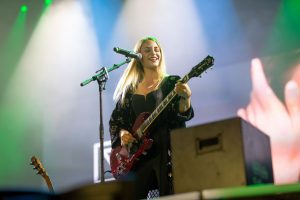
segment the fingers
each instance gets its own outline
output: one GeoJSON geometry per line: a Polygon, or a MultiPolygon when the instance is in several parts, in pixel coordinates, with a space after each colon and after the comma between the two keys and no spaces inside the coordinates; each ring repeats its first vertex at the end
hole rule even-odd
{"type": "Polygon", "coordinates": [[[293,130],[298,134],[300,134],[300,92],[300,88],[295,81],[289,81],[285,86],[285,98],[286,106],[291,118],[294,129],[296,129],[297,130],[293,130]]]}
{"type": "Polygon", "coordinates": [[[261,61],[257,58],[253,58],[251,62],[251,72],[252,86],[253,90],[260,90],[258,91],[265,90],[269,90],[269,85],[266,79],[266,78],[261,61]]]}
{"type": "Polygon", "coordinates": [[[247,117],[245,109],[241,108],[239,110],[238,108],[237,114],[238,116],[247,121],[247,117]]]}
{"type": "Polygon", "coordinates": [[[121,130],[120,134],[121,140],[121,144],[122,146],[127,145],[134,142],[135,141],[137,140],[132,136],[132,134],[125,130],[121,130]]]}
{"type": "Polygon", "coordinates": [[[257,125],[255,123],[254,117],[255,119],[255,109],[256,105],[254,105],[256,101],[254,100],[255,96],[254,97],[253,92],[251,92],[251,98],[250,103],[246,106],[248,107],[243,108],[239,108],[237,112],[237,115],[246,121],[247,121],[253,124],[253,125],[257,125]]]}
{"type": "Polygon", "coordinates": [[[260,107],[266,110],[270,109],[274,109],[271,107],[276,107],[279,102],[278,98],[277,97],[270,86],[266,78],[261,61],[257,58],[251,60],[251,77],[252,81],[253,95],[255,98],[260,107]]]}
{"type": "Polygon", "coordinates": [[[259,107],[255,97],[254,92],[251,92],[251,97],[250,104],[248,104],[248,105],[244,110],[242,114],[245,116],[243,116],[244,118],[242,119],[246,119],[249,122],[255,126],[259,125],[256,122],[257,113],[257,108],[259,107]]]}
{"type": "Polygon", "coordinates": [[[185,84],[178,82],[177,84],[176,82],[175,89],[176,93],[180,96],[186,98],[190,98],[192,93],[191,94],[191,90],[189,86],[185,83],[185,84]]]}
{"type": "Polygon", "coordinates": [[[291,114],[295,114],[300,112],[300,89],[296,82],[294,81],[290,81],[286,84],[285,89],[285,98],[286,104],[288,109],[291,114]]]}

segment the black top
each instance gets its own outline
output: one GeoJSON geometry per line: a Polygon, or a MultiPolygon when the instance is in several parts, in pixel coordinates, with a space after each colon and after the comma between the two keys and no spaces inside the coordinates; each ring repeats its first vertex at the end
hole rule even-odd
{"type": "Polygon", "coordinates": [[[137,116],[142,113],[145,112],[152,113],[157,106],[155,105],[158,103],[157,100],[158,99],[157,97],[160,92],[161,94],[161,90],[155,90],[145,95],[135,94],[133,94],[132,99],[132,105],[134,112],[135,115],[137,116]]]}

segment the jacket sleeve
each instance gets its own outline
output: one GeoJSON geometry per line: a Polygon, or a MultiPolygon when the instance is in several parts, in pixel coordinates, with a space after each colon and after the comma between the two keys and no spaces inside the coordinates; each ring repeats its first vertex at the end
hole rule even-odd
{"type": "Polygon", "coordinates": [[[129,105],[128,98],[125,98],[124,103],[124,105],[122,105],[120,99],[117,103],[116,106],[113,111],[110,118],[109,125],[109,129],[111,138],[111,142],[112,148],[114,148],[121,145],[120,134],[120,130],[123,129],[124,129],[130,132],[131,130],[131,125],[129,115],[130,112],[128,111],[130,110],[129,105]]]}

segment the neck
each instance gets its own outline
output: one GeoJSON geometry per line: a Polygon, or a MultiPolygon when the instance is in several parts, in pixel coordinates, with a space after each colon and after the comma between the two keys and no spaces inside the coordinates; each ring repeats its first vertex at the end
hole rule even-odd
{"type": "Polygon", "coordinates": [[[159,73],[157,69],[144,69],[144,75],[143,82],[154,82],[160,79],[159,73]]]}

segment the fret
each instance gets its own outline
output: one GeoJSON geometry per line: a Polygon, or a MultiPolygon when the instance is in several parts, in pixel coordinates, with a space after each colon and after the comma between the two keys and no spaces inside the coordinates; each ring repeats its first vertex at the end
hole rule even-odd
{"type": "Polygon", "coordinates": [[[140,139],[143,135],[143,133],[141,131],[142,127],[140,127],[136,132],[136,133],[140,139]]]}
{"type": "Polygon", "coordinates": [[[157,117],[167,106],[173,99],[177,94],[174,89],[167,95],[167,96],[159,105],[152,113],[144,122],[140,127],[141,128],[137,129],[143,133],[145,133],[148,128],[153,122],[157,117]]]}
{"type": "Polygon", "coordinates": [[[143,136],[143,132],[144,134],[148,128],[153,122],[157,117],[167,106],[173,99],[177,94],[174,89],[167,95],[167,96],[158,106],[152,113],[143,123],[137,131],[142,134],[138,134],[140,138],[141,137],[143,136]]]}

